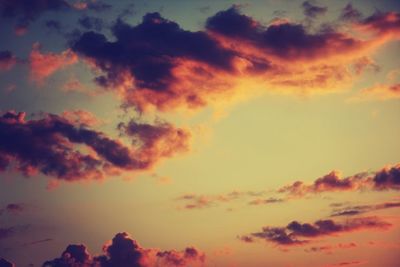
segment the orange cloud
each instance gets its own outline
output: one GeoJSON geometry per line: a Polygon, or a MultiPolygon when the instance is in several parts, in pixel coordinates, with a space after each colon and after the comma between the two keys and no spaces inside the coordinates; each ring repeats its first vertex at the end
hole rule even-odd
{"type": "Polygon", "coordinates": [[[381,101],[393,99],[399,99],[400,97],[400,83],[395,83],[391,84],[379,84],[372,87],[361,90],[358,94],[350,99],[350,101],[372,101],[377,100],[381,101]]]}
{"type": "Polygon", "coordinates": [[[64,68],[69,65],[77,63],[78,59],[77,55],[69,49],[58,54],[50,52],[45,54],[40,51],[40,43],[34,43],[33,47],[29,57],[30,71],[30,79],[35,82],[39,85],[43,85],[44,81],[50,76],[57,71],[64,68]]]}
{"type": "MultiPolygon", "coordinates": [[[[296,94],[320,94],[341,91],[351,86],[354,80],[366,69],[378,70],[378,67],[370,56],[379,46],[394,39],[393,35],[383,35],[376,33],[376,29],[386,32],[397,30],[397,13],[383,13],[379,16],[374,16],[339,26],[322,27],[314,32],[309,31],[306,25],[285,20],[267,25],[241,13],[239,6],[234,6],[207,19],[205,30],[196,32],[185,31],[176,23],[162,17],[157,13],[149,13],[144,16],[142,22],[133,26],[120,21],[115,24],[113,33],[115,38],[111,42],[103,33],[85,32],[72,43],[71,49],[80,55],[101,73],[95,80],[100,85],[119,94],[127,106],[134,106],[143,112],[152,108],[164,111],[180,108],[194,109],[210,105],[219,105],[224,101],[232,103],[264,92],[296,94]],[[368,36],[363,36],[360,32],[367,32],[368,36]],[[148,30],[154,34],[148,35],[148,30]],[[119,51],[117,56],[115,48],[119,51]]],[[[355,13],[351,9],[347,13],[355,13]]]]}
{"type": "Polygon", "coordinates": [[[84,125],[94,127],[92,126],[97,126],[103,122],[95,116],[95,115],[88,111],[80,109],[76,109],[78,110],[67,110],[62,113],[61,116],[76,125],[84,125]]]}

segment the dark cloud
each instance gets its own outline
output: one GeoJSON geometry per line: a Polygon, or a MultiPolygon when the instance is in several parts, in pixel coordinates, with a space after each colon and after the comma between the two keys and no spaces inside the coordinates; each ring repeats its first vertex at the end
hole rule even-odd
{"type": "Polygon", "coordinates": [[[7,238],[13,235],[14,233],[14,228],[12,227],[0,227],[0,240],[3,239],[7,238]]]}
{"type": "Polygon", "coordinates": [[[280,23],[264,26],[250,17],[241,14],[237,7],[233,7],[227,10],[218,12],[217,14],[209,18],[206,25],[207,29],[219,35],[227,37],[236,41],[246,42],[250,45],[262,50],[267,55],[289,60],[311,60],[319,57],[323,55],[327,56],[338,51],[345,52],[354,50],[361,47],[361,42],[344,34],[330,30],[324,30],[314,33],[308,33],[304,25],[283,21],[280,23]]]}
{"type": "Polygon", "coordinates": [[[400,32],[400,13],[391,11],[389,12],[383,12],[377,11],[372,15],[360,21],[360,25],[365,28],[365,29],[374,31],[381,34],[393,34],[398,38],[399,38],[400,32]]]}
{"type": "Polygon", "coordinates": [[[101,1],[91,1],[86,3],[85,2],[87,10],[91,10],[97,12],[102,12],[107,11],[112,9],[112,5],[109,4],[101,1]]]}
{"type": "Polygon", "coordinates": [[[11,262],[10,262],[5,259],[0,257],[0,267],[15,267],[15,265],[11,262]]]}
{"type": "Polygon", "coordinates": [[[25,121],[25,113],[6,112],[0,118],[0,166],[3,171],[12,166],[27,176],[31,175],[38,171],[48,176],[68,181],[73,181],[85,179],[98,179],[103,177],[104,172],[110,169],[141,170],[149,168],[161,158],[170,156],[177,152],[186,149],[185,143],[189,135],[184,131],[169,125],[167,131],[164,125],[147,126],[154,131],[158,130],[158,134],[151,137],[140,135],[141,131],[133,133],[127,130],[126,134],[131,135],[136,142],[131,148],[124,145],[119,141],[109,138],[105,134],[88,128],[83,125],[77,125],[57,115],[47,114],[42,119],[25,121]],[[96,153],[89,153],[85,154],[76,146],[83,145],[96,153]]]}
{"type": "MultiPolygon", "coordinates": [[[[380,36],[373,36],[369,39],[362,39],[351,31],[344,31],[334,25],[322,26],[312,32],[306,23],[295,23],[283,18],[274,20],[267,25],[241,13],[240,6],[233,6],[208,18],[204,30],[193,32],[182,29],[177,23],[164,18],[158,13],[147,13],[138,25],[129,25],[120,19],[112,26],[112,37],[91,31],[71,37],[70,44],[72,50],[84,58],[91,67],[95,66],[99,73],[95,80],[97,84],[118,94],[124,102],[124,106],[133,106],[142,112],[154,107],[161,111],[182,107],[192,109],[212,104],[218,104],[219,100],[240,94],[248,80],[253,82],[257,79],[257,88],[268,88],[265,90],[295,90],[294,93],[315,92],[342,90],[341,83],[348,84],[366,68],[358,68],[357,75],[352,71],[355,62],[380,45],[393,39],[389,38],[381,40],[380,36]]],[[[303,5],[311,17],[324,12],[325,8],[306,1],[303,5]]],[[[96,28],[95,24],[86,19],[81,21],[87,29],[96,28]]],[[[372,23],[371,19],[364,23],[364,27],[372,23]]]]}
{"type": "Polygon", "coordinates": [[[155,159],[172,156],[178,152],[183,152],[189,149],[189,141],[191,134],[186,130],[181,128],[177,128],[171,124],[166,122],[157,121],[153,124],[139,122],[132,120],[126,124],[121,123],[118,127],[124,134],[132,139],[132,145],[140,147],[140,155],[137,156],[143,161],[152,163],[155,159]]]}
{"type": "Polygon", "coordinates": [[[282,193],[286,193],[293,196],[303,196],[308,194],[312,194],[326,192],[344,191],[367,190],[375,190],[379,191],[384,190],[400,190],[400,164],[397,164],[390,167],[386,167],[378,171],[367,173],[367,172],[356,174],[352,176],[341,178],[339,172],[333,171],[330,173],[317,179],[311,184],[306,184],[301,181],[297,181],[291,184],[278,189],[278,192],[282,193]]]}
{"type": "Polygon", "coordinates": [[[374,189],[379,190],[386,190],[391,189],[400,190],[400,164],[399,164],[392,167],[382,169],[381,171],[376,172],[376,173],[372,180],[373,186],[374,189]]]}
{"type": "Polygon", "coordinates": [[[53,241],[53,239],[51,238],[46,238],[44,239],[38,240],[30,242],[25,242],[27,243],[22,244],[22,246],[28,246],[35,245],[47,242],[53,241]]]}
{"type": "Polygon", "coordinates": [[[7,0],[0,0],[0,13],[3,18],[16,18],[19,25],[26,26],[39,17],[43,13],[50,11],[59,11],[64,10],[70,8],[69,2],[62,0],[15,0],[11,1],[7,0]]]}
{"type": "Polygon", "coordinates": [[[10,51],[6,50],[2,51],[0,51],[0,71],[3,71],[11,69],[16,63],[16,58],[10,51]]]}
{"type": "Polygon", "coordinates": [[[304,15],[310,18],[315,18],[326,13],[328,10],[328,8],[326,7],[317,6],[310,1],[304,1],[302,4],[303,11],[304,15]]]}
{"type": "MultiPolygon", "coordinates": [[[[263,228],[261,232],[253,233],[247,236],[250,240],[259,239],[274,243],[282,246],[303,245],[311,242],[313,238],[339,234],[351,232],[359,230],[374,229],[380,229],[384,230],[390,227],[392,225],[376,217],[362,217],[347,220],[343,222],[337,222],[329,219],[327,220],[319,220],[313,223],[301,223],[297,221],[293,221],[285,227],[271,227],[267,226],[263,228]]],[[[241,237],[242,241],[245,238],[241,237]]]]}
{"type": "Polygon", "coordinates": [[[45,261],[47,262],[43,263],[43,267],[61,267],[88,266],[91,262],[91,257],[89,253],[84,245],[68,245],[66,249],[62,254],[60,258],[57,258],[50,261],[45,261]]]}
{"type": "Polygon", "coordinates": [[[20,234],[24,233],[32,227],[29,225],[15,225],[17,226],[4,227],[0,226],[0,240],[4,239],[20,234]]]}
{"type": "Polygon", "coordinates": [[[331,254],[336,250],[341,249],[352,249],[357,247],[357,244],[353,242],[349,242],[351,243],[341,243],[334,245],[327,245],[317,246],[313,246],[304,250],[306,252],[311,252],[331,254]]]}
{"type": "Polygon", "coordinates": [[[48,261],[43,264],[44,267],[65,267],[88,266],[111,267],[149,267],[162,263],[162,266],[171,266],[178,267],[187,266],[192,263],[199,262],[204,262],[205,258],[204,253],[193,247],[189,247],[182,251],[170,250],[172,251],[161,251],[154,249],[147,249],[142,247],[126,233],[118,233],[111,241],[103,247],[104,254],[102,255],[92,257],[89,253],[84,245],[69,245],[66,250],[62,253],[61,257],[48,261]]]}
{"type": "Polygon", "coordinates": [[[26,207],[24,204],[18,203],[10,203],[6,205],[5,209],[7,212],[14,213],[20,213],[24,211],[26,207]]]}
{"type": "Polygon", "coordinates": [[[348,21],[356,21],[362,18],[362,16],[361,12],[357,9],[353,7],[351,3],[349,3],[343,8],[341,12],[340,19],[348,21]]]}
{"type": "Polygon", "coordinates": [[[46,20],[45,25],[49,30],[53,30],[59,33],[62,33],[62,28],[63,30],[62,23],[61,25],[60,21],[56,20],[46,20]]]}
{"type": "Polygon", "coordinates": [[[331,215],[332,217],[339,216],[352,216],[357,215],[368,212],[385,209],[392,208],[396,208],[400,207],[400,202],[387,202],[383,203],[374,205],[365,205],[349,206],[343,207],[339,209],[334,209],[331,215]]]}
{"type": "MultiPolygon", "coordinates": [[[[127,74],[135,79],[130,90],[137,90],[146,89],[156,93],[169,95],[169,97],[180,97],[174,93],[171,88],[179,78],[174,73],[174,69],[182,64],[182,61],[189,60],[201,63],[226,72],[233,71],[232,61],[233,53],[221,47],[218,43],[203,32],[192,32],[181,29],[177,23],[164,19],[157,13],[149,13],[143,17],[143,22],[135,26],[131,26],[119,20],[113,27],[113,35],[117,41],[108,41],[104,35],[92,32],[86,32],[71,45],[74,51],[93,61],[105,74],[95,80],[103,86],[111,86],[116,87],[127,74]]],[[[195,101],[188,98],[185,101],[195,101]]],[[[198,72],[202,71],[199,67],[198,72]]]]}
{"type": "Polygon", "coordinates": [[[102,19],[100,18],[95,17],[91,16],[82,16],[78,21],[81,26],[87,30],[91,30],[100,31],[103,29],[104,23],[102,19]]]}

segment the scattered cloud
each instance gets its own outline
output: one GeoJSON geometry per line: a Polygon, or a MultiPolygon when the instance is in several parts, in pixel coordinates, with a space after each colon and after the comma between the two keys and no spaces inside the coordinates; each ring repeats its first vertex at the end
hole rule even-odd
{"type": "Polygon", "coordinates": [[[317,179],[312,184],[306,184],[301,181],[297,181],[291,184],[278,189],[278,193],[285,193],[291,196],[295,196],[300,197],[305,195],[326,192],[352,191],[359,190],[375,190],[379,191],[384,190],[400,190],[400,164],[397,164],[385,167],[378,171],[370,173],[366,172],[356,174],[352,176],[341,178],[339,171],[333,171],[328,174],[317,179]]]}
{"type": "Polygon", "coordinates": [[[161,266],[172,267],[194,266],[205,262],[205,254],[194,247],[188,247],[181,251],[172,250],[164,251],[152,248],[148,249],[142,247],[126,233],[117,233],[114,238],[103,247],[103,255],[95,256],[91,256],[85,245],[69,245],[59,258],[47,261],[42,265],[45,267],[63,267],[86,266],[98,266],[121,267],[147,267],[154,266],[154,264],[161,264],[161,266]]]}
{"type": "Polygon", "coordinates": [[[342,234],[356,231],[372,229],[385,230],[392,226],[390,223],[383,221],[377,217],[360,217],[358,218],[349,219],[343,222],[338,222],[330,219],[324,220],[319,220],[313,223],[301,223],[297,221],[293,221],[284,227],[273,227],[267,226],[263,227],[261,232],[256,232],[249,235],[239,237],[240,240],[247,242],[253,242],[257,240],[262,240],[281,246],[300,246],[308,244],[315,238],[323,237],[342,234]]]}
{"type": "Polygon", "coordinates": [[[369,212],[379,210],[393,208],[399,208],[400,206],[400,202],[384,202],[386,203],[382,203],[373,205],[359,205],[351,206],[351,205],[339,208],[340,209],[334,209],[331,215],[331,217],[342,216],[351,216],[358,215],[369,212]]]}
{"type": "MultiPolygon", "coordinates": [[[[229,203],[236,200],[240,200],[250,198],[258,198],[253,201],[257,201],[260,196],[266,195],[266,191],[240,191],[236,190],[225,194],[207,195],[195,194],[186,194],[176,198],[177,201],[186,202],[186,204],[182,207],[185,209],[200,209],[214,207],[220,204],[225,203],[229,203]]],[[[258,205],[252,202],[249,202],[250,205],[258,205]]],[[[270,202],[271,203],[273,202],[271,197],[270,202]]]]}
{"type": "Polygon", "coordinates": [[[86,127],[83,121],[79,121],[82,125],[54,114],[44,114],[43,118],[36,120],[25,120],[25,113],[9,111],[0,116],[0,170],[4,171],[12,166],[14,170],[21,172],[26,176],[30,176],[38,172],[57,179],[66,181],[93,180],[104,178],[104,173],[119,169],[130,170],[149,170],[159,159],[172,156],[176,153],[186,151],[188,147],[187,142],[190,134],[183,129],[176,128],[170,124],[157,122],[153,125],[131,121],[127,124],[120,124],[120,132],[132,140],[132,146],[125,146],[121,141],[111,139],[101,132],[86,127]]]}
{"type": "MultiPolygon", "coordinates": [[[[378,68],[369,55],[380,45],[397,38],[393,35],[383,35],[376,33],[376,29],[383,31],[397,31],[396,24],[384,23],[379,21],[391,21],[387,17],[396,17],[397,13],[376,15],[350,24],[354,29],[371,33],[370,39],[361,39],[350,31],[340,31],[340,27],[326,26],[315,32],[310,32],[304,24],[281,20],[266,25],[241,13],[240,7],[234,6],[226,10],[220,11],[207,19],[205,30],[193,32],[182,29],[179,24],[164,18],[158,13],[149,13],[144,16],[142,22],[134,26],[118,20],[112,28],[113,40],[100,33],[88,31],[71,41],[71,49],[102,73],[94,79],[100,85],[119,94],[127,106],[134,106],[142,111],[152,107],[164,111],[181,107],[193,109],[217,103],[216,99],[242,99],[244,89],[247,95],[257,94],[255,87],[263,91],[300,94],[309,93],[326,93],[341,90],[347,86],[367,68],[378,68]]],[[[303,5],[307,14],[312,17],[327,11],[307,0],[303,5]]],[[[352,12],[349,5],[345,16],[349,17],[352,12]]]]}

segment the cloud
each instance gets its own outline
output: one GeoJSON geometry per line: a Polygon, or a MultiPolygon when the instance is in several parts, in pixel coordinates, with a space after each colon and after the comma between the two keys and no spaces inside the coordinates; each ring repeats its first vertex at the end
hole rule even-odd
{"type": "Polygon", "coordinates": [[[80,10],[88,10],[98,12],[103,12],[112,9],[112,5],[105,3],[101,1],[92,1],[88,2],[81,1],[83,2],[75,2],[73,5],[74,8],[80,10]]]}
{"type": "Polygon", "coordinates": [[[249,202],[248,204],[251,205],[260,205],[276,203],[280,203],[285,201],[285,199],[279,198],[269,197],[271,198],[264,199],[258,198],[249,202]]]}
{"type": "Polygon", "coordinates": [[[350,97],[350,101],[370,101],[379,100],[381,101],[395,99],[399,99],[400,97],[400,83],[395,83],[391,84],[378,84],[372,87],[366,88],[362,90],[355,96],[351,98],[350,97]]]}
{"type": "Polygon", "coordinates": [[[104,254],[92,257],[84,245],[69,245],[59,258],[47,261],[42,265],[45,267],[63,267],[86,266],[128,267],[147,267],[154,266],[154,264],[162,264],[162,266],[181,267],[190,264],[203,263],[205,260],[205,254],[194,247],[188,247],[181,251],[172,250],[168,251],[161,251],[153,248],[147,249],[142,247],[125,232],[116,234],[114,238],[103,247],[104,254]]]}
{"type": "Polygon", "coordinates": [[[346,262],[341,262],[333,264],[323,266],[326,267],[332,267],[349,266],[356,266],[363,265],[367,263],[366,261],[344,261],[346,262]]]}
{"type": "Polygon", "coordinates": [[[351,3],[349,3],[342,9],[340,17],[341,20],[350,21],[356,21],[361,19],[362,17],[362,15],[360,11],[353,7],[351,3]]]}
{"type": "Polygon", "coordinates": [[[84,17],[79,18],[78,22],[81,26],[87,30],[91,30],[100,31],[103,29],[104,23],[102,19],[100,18],[85,15],[84,17]]]}
{"type": "MultiPolygon", "coordinates": [[[[262,196],[267,193],[263,191],[233,191],[228,193],[222,194],[211,195],[191,194],[185,194],[175,199],[178,201],[187,202],[183,207],[185,209],[200,209],[214,207],[220,204],[229,203],[235,200],[250,198],[258,197],[262,196]]],[[[252,200],[249,204],[255,205],[252,200]]],[[[271,197],[271,203],[273,202],[271,197]]]]}
{"type": "Polygon", "coordinates": [[[97,118],[94,114],[88,111],[80,109],[75,109],[77,110],[67,110],[62,113],[61,116],[72,123],[76,125],[82,125],[89,126],[91,127],[100,125],[102,122],[101,120],[97,118]]]}
{"type": "Polygon", "coordinates": [[[317,179],[312,184],[306,184],[301,181],[297,181],[289,185],[287,185],[278,189],[278,193],[285,193],[289,195],[299,197],[312,194],[327,192],[352,191],[361,190],[375,190],[379,191],[386,190],[400,190],[400,164],[396,164],[394,165],[385,167],[378,171],[370,173],[365,172],[356,174],[352,176],[341,178],[339,171],[333,171],[317,179]]]}
{"type": "MultiPolygon", "coordinates": [[[[383,221],[377,217],[362,217],[358,218],[349,219],[343,222],[339,222],[328,219],[326,220],[319,220],[313,223],[301,223],[297,221],[293,221],[284,227],[273,227],[267,226],[262,228],[262,231],[253,233],[247,236],[250,240],[254,241],[257,239],[263,240],[281,246],[301,246],[309,243],[316,238],[347,233],[355,231],[371,229],[385,230],[392,226],[390,223],[383,221]]],[[[246,240],[247,238],[240,237],[241,240],[246,240]]]]}
{"type": "Polygon", "coordinates": [[[23,212],[26,208],[27,207],[23,204],[19,203],[10,203],[6,205],[5,210],[10,213],[19,213],[23,212]]]}
{"type": "Polygon", "coordinates": [[[15,263],[14,265],[13,263],[8,261],[5,259],[0,257],[0,267],[15,267],[15,263]]]}
{"type": "Polygon", "coordinates": [[[364,47],[365,43],[344,33],[338,32],[334,30],[324,30],[314,33],[308,33],[306,27],[300,24],[284,21],[266,26],[248,16],[241,14],[238,8],[233,7],[227,10],[219,12],[207,20],[207,29],[220,36],[226,38],[233,43],[243,47],[242,51],[245,52],[244,49],[257,53],[264,57],[267,56],[272,59],[274,58],[293,61],[309,61],[318,60],[324,57],[324,61],[333,56],[338,56],[339,50],[342,55],[351,53],[364,47]]]}
{"type": "Polygon", "coordinates": [[[123,126],[124,134],[131,138],[134,142],[129,148],[120,141],[111,139],[103,133],[88,128],[83,124],[79,125],[57,115],[51,114],[45,114],[43,118],[35,120],[25,120],[25,113],[17,113],[10,111],[3,114],[0,118],[0,170],[4,171],[11,167],[27,176],[40,172],[45,175],[65,181],[73,181],[97,179],[103,178],[105,173],[112,170],[147,170],[162,158],[168,157],[187,149],[186,143],[190,134],[182,129],[176,128],[166,123],[152,125],[148,124],[140,124],[132,122],[123,126]]]}
{"type": "Polygon", "coordinates": [[[186,152],[189,148],[188,141],[190,137],[190,133],[186,129],[177,128],[168,122],[157,121],[153,124],[143,123],[132,120],[126,124],[122,123],[118,126],[126,135],[132,138],[132,144],[139,144],[141,148],[141,157],[147,158],[150,162],[152,158],[165,157],[169,157],[173,155],[177,152],[186,152]]]}
{"type": "Polygon", "coordinates": [[[182,252],[173,250],[167,251],[162,251],[156,253],[157,257],[161,259],[161,262],[165,263],[161,266],[176,266],[178,267],[183,266],[187,266],[191,262],[197,262],[204,263],[205,259],[205,254],[197,249],[193,247],[188,247],[182,252]]]}
{"type": "Polygon", "coordinates": [[[62,33],[63,27],[60,21],[51,19],[52,20],[47,20],[45,21],[45,25],[49,30],[53,30],[57,32],[58,33],[62,33]]]}
{"type": "Polygon", "coordinates": [[[0,71],[6,71],[11,69],[15,65],[17,61],[15,57],[10,51],[4,50],[5,51],[0,51],[0,71]]]}
{"type": "Polygon", "coordinates": [[[353,242],[349,242],[351,243],[341,243],[334,245],[327,245],[317,246],[313,246],[304,250],[306,252],[324,253],[328,254],[332,254],[335,250],[342,249],[352,249],[357,247],[357,244],[353,242]]]}
{"type": "Polygon", "coordinates": [[[331,213],[331,217],[340,216],[350,216],[362,214],[367,212],[385,209],[392,208],[396,208],[400,207],[400,202],[384,202],[386,203],[382,203],[373,205],[366,205],[348,206],[338,209],[334,209],[332,215],[331,213]]]}
{"type": "Polygon", "coordinates": [[[193,89],[190,83],[194,82],[194,78],[198,79],[213,75],[209,68],[224,72],[233,72],[233,61],[234,55],[231,51],[221,48],[219,44],[204,32],[192,32],[181,29],[177,23],[164,19],[157,13],[147,13],[141,23],[135,26],[131,26],[119,20],[113,27],[113,34],[116,41],[108,41],[105,35],[92,32],[86,32],[73,42],[72,49],[93,62],[105,75],[97,77],[96,81],[101,85],[116,87],[128,79],[128,89],[122,92],[127,101],[134,101],[139,102],[141,98],[146,98],[146,101],[159,101],[153,105],[162,105],[162,102],[169,101],[176,97],[181,102],[193,105],[199,102],[194,91],[190,92],[186,87],[193,89]],[[189,80],[189,75],[183,73],[177,74],[186,70],[195,76],[190,81],[186,82],[182,80],[185,76],[189,80]]]}
{"type": "Polygon", "coordinates": [[[58,54],[52,53],[41,53],[39,43],[35,43],[29,56],[30,72],[30,79],[40,85],[43,85],[45,79],[57,71],[64,68],[69,65],[77,63],[78,59],[76,55],[69,49],[58,54]]]}
{"type": "Polygon", "coordinates": [[[0,226],[0,240],[9,238],[10,237],[20,234],[24,233],[28,230],[30,229],[31,225],[14,225],[16,226],[4,227],[0,226]]]}
{"type": "Polygon", "coordinates": [[[352,191],[363,188],[365,184],[367,173],[362,173],[352,176],[344,178],[340,178],[340,173],[337,171],[333,171],[317,179],[311,184],[308,185],[301,181],[297,181],[291,184],[278,189],[278,192],[283,193],[287,193],[294,196],[302,196],[311,193],[316,193],[338,191],[352,191]]]}
{"type": "Polygon", "coordinates": [[[377,172],[375,174],[371,182],[375,190],[390,190],[388,189],[400,190],[400,164],[399,164],[392,166],[388,166],[377,172]]]}
{"type": "Polygon", "coordinates": [[[328,8],[326,7],[321,7],[314,4],[309,1],[304,1],[302,4],[303,11],[304,15],[310,18],[315,18],[321,15],[324,15],[328,10],[328,8]]]}
{"type": "MultiPolygon", "coordinates": [[[[239,6],[233,6],[208,18],[204,30],[193,32],[182,29],[177,23],[164,18],[158,13],[147,13],[138,25],[130,25],[119,19],[112,28],[112,39],[104,34],[88,31],[70,40],[72,50],[84,58],[86,63],[95,68],[99,74],[94,80],[101,86],[118,94],[127,106],[133,106],[142,111],[153,108],[163,111],[180,108],[194,109],[210,105],[221,105],[222,100],[229,99],[230,103],[244,99],[262,92],[272,92],[297,94],[326,93],[344,90],[369,66],[374,66],[370,55],[377,47],[394,39],[375,34],[375,28],[384,27],[383,23],[372,27],[372,19],[347,23],[352,30],[333,25],[325,25],[314,31],[310,31],[309,27],[303,23],[280,19],[267,25],[241,13],[239,6]],[[368,32],[370,37],[361,39],[359,34],[354,33],[357,29],[368,32]]],[[[311,17],[323,12],[324,8],[305,1],[304,6],[311,17]]]]}
{"type": "Polygon", "coordinates": [[[29,1],[21,0],[15,0],[11,1],[5,0],[0,0],[0,16],[4,18],[13,18],[17,19],[17,24],[21,26],[27,26],[41,15],[46,12],[53,11],[58,11],[67,10],[70,6],[67,1],[61,0],[33,0],[29,1]]]}
{"type": "Polygon", "coordinates": [[[0,215],[1,215],[5,212],[13,214],[17,214],[21,213],[26,210],[26,205],[22,203],[10,203],[6,205],[5,204],[4,208],[0,208],[0,215]]]}
{"type": "Polygon", "coordinates": [[[374,14],[360,21],[359,25],[362,29],[366,31],[375,33],[396,39],[400,38],[400,13],[391,11],[385,12],[376,11],[374,14]]]}

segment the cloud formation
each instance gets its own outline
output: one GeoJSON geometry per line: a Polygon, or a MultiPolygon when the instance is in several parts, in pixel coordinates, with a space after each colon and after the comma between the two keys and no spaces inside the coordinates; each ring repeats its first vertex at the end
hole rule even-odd
{"type": "Polygon", "coordinates": [[[78,58],[72,51],[68,49],[64,51],[59,54],[51,53],[42,53],[40,50],[40,43],[35,43],[29,56],[30,72],[30,79],[40,85],[43,85],[45,79],[57,71],[64,68],[69,65],[77,63],[78,58]]]}
{"type": "Polygon", "coordinates": [[[25,112],[17,113],[10,111],[3,114],[0,118],[0,170],[4,171],[11,167],[29,177],[38,172],[51,177],[66,181],[90,180],[103,178],[106,172],[117,169],[132,170],[145,170],[151,168],[159,159],[171,156],[187,149],[186,143],[189,135],[185,130],[178,129],[166,123],[153,125],[147,124],[139,124],[132,122],[123,126],[125,134],[135,142],[129,147],[124,145],[121,141],[111,139],[103,133],[87,128],[84,124],[79,125],[57,115],[51,114],[45,114],[43,118],[35,120],[25,120],[25,112]]]}
{"type": "MultiPolygon", "coordinates": [[[[186,194],[176,198],[177,201],[181,201],[187,203],[182,207],[185,209],[200,209],[214,207],[220,204],[225,203],[229,203],[236,200],[250,198],[258,198],[253,201],[260,201],[259,198],[267,193],[264,191],[240,191],[236,190],[231,192],[223,194],[210,195],[194,194],[186,194]]],[[[257,205],[252,201],[248,203],[251,205],[257,205]]],[[[272,197],[269,203],[273,203],[272,197]]]]}
{"type": "Polygon", "coordinates": [[[4,211],[5,212],[15,214],[17,214],[23,212],[26,208],[26,206],[24,204],[20,203],[9,203],[2,209],[0,209],[0,215],[2,215],[4,211]]]}
{"type": "Polygon", "coordinates": [[[329,8],[325,7],[318,6],[309,1],[304,1],[302,4],[303,11],[304,15],[310,18],[315,18],[326,13],[329,10],[327,9],[329,8]]]}
{"type": "Polygon", "coordinates": [[[202,101],[195,93],[193,85],[196,79],[205,78],[212,75],[209,68],[224,72],[233,72],[233,62],[234,55],[231,51],[224,49],[204,32],[192,32],[181,29],[178,24],[163,18],[157,13],[147,13],[141,23],[135,26],[131,26],[120,20],[114,25],[112,31],[116,41],[108,41],[105,35],[93,32],[86,32],[73,42],[72,49],[92,62],[106,74],[96,78],[97,83],[106,87],[120,88],[120,92],[128,103],[135,104],[140,107],[140,101],[145,106],[147,102],[158,107],[171,102],[177,101],[189,105],[200,105],[202,101]],[[190,72],[186,75],[183,71],[190,72]],[[126,82],[125,87],[121,88],[126,82]]]}
{"type": "Polygon", "coordinates": [[[309,243],[316,238],[347,233],[362,230],[374,229],[385,230],[392,226],[390,223],[383,221],[377,217],[361,217],[347,220],[343,222],[338,222],[330,219],[324,220],[319,220],[313,223],[301,223],[297,221],[293,221],[284,227],[271,227],[269,226],[263,227],[261,232],[256,232],[246,236],[238,237],[242,240],[248,242],[253,242],[258,239],[266,241],[281,246],[285,246],[304,245],[309,243]]]}
{"type": "Polygon", "coordinates": [[[16,226],[12,226],[6,227],[0,226],[0,240],[8,238],[14,236],[18,234],[25,233],[26,231],[30,229],[31,225],[14,225],[16,226]]]}
{"type": "Polygon", "coordinates": [[[357,244],[353,242],[349,242],[351,243],[341,243],[334,245],[327,245],[317,246],[313,246],[309,248],[305,249],[305,252],[324,253],[328,254],[332,254],[335,250],[344,249],[352,249],[357,247],[357,244]]]}
{"type": "Polygon", "coordinates": [[[11,69],[16,63],[16,58],[10,51],[6,50],[2,51],[0,51],[0,71],[6,71],[11,69]]]}
{"type": "Polygon", "coordinates": [[[352,101],[370,101],[379,100],[381,101],[393,99],[399,99],[400,97],[400,83],[395,83],[391,84],[387,83],[388,84],[378,84],[374,86],[361,90],[357,95],[350,99],[352,101]]]}
{"type": "MultiPolygon", "coordinates": [[[[182,107],[192,109],[216,103],[220,100],[254,94],[250,90],[291,93],[325,93],[341,90],[359,76],[365,68],[354,68],[361,60],[369,57],[371,52],[379,46],[396,38],[394,35],[384,35],[377,33],[377,29],[383,32],[397,32],[397,24],[389,22],[399,14],[382,13],[365,19],[359,18],[348,25],[356,31],[366,31],[371,36],[367,39],[360,39],[358,35],[331,25],[312,31],[304,24],[281,19],[266,25],[242,13],[237,5],[208,17],[204,30],[195,32],[184,30],[175,22],[165,19],[158,13],[147,13],[139,24],[132,26],[119,19],[112,28],[113,40],[104,35],[90,30],[71,40],[71,49],[82,57],[93,67],[101,73],[94,79],[98,84],[119,94],[126,105],[135,107],[142,111],[152,107],[162,111],[182,107]]],[[[307,1],[302,4],[307,16],[314,17],[326,12],[326,8],[318,6],[307,1]]],[[[341,16],[355,16],[351,6],[347,6],[341,16]]],[[[86,28],[93,28],[94,24],[85,22],[86,28]]]]}
{"type": "Polygon", "coordinates": [[[84,245],[69,245],[59,258],[47,261],[42,265],[45,267],[65,267],[88,266],[111,267],[142,267],[159,266],[158,263],[162,266],[178,267],[187,266],[190,264],[203,263],[205,260],[205,254],[193,247],[188,247],[181,251],[172,250],[168,251],[161,251],[153,248],[147,249],[142,247],[126,233],[125,232],[116,234],[114,238],[103,247],[104,254],[92,257],[84,245]]]}
{"type": "Polygon", "coordinates": [[[374,205],[363,205],[349,206],[343,207],[339,209],[334,209],[331,215],[331,217],[340,216],[352,216],[361,214],[373,211],[392,208],[399,208],[400,206],[400,202],[384,202],[386,203],[382,203],[374,205]]]}
{"type": "Polygon", "coordinates": [[[394,165],[385,167],[381,170],[370,173],[365,172],[356,174],[348,177],[342,178],[338,171],[333,171],[317,179],[312,184],[307,184],[301,181],[296,181],[291,184],[278,189],[278,193],[285,193],[289,195],[298,197],[311,194],[326,192],[352,191],[359,190],[375,190],[379,191],[384,190],[400,190],[400,164],[396,164],[394,165]]]}

